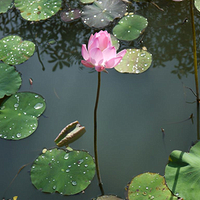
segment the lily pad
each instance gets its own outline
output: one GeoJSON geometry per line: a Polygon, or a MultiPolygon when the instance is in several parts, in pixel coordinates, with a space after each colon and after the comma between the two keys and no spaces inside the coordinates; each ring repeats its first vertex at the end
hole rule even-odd
{"type": "Polygon", "coordinates": [[[21,16],[25,19],[29,21],[35,21],[44,20],[49,18],[57,13],[61,7],[62,1],[62,0],[23,0],[15,0],[15,7],[20,10],[21,14],[21,16]]]}
{"type": "Polygon", "coordinates": [[[16,71],[15,67],[8,65],[4,63],[0,63],[0,98],[2,98],[6,95],[9,96],[17,92],[17,91],[21,85],[22,81],[20,74],[16,71]]]}
{"type": "Polygon", "coordinates": [[[147,19],[139,15],[135,15],[131,14],[132,15],[128,15],[122,18],[118,23],[113,29],[113,33],[115,37],[122,40],[131,41],[139,37],[140,35],[144,30],[147,27],[148,23],[147,19]]]}
{"type": "Polygon", "coordinates": [[[13,0],[5,0],[7,1],[3,0],[0,0],[0,14],[3,13],[7,12],[8,9],[12,8],[13,4],[13,2],[12,4],[13,0]]]}
{"type": "Polygon", "coordinates": [[[64,22],[68,22],[72,21],[81,17],[81,11],[78,9],[76,9],[72,10],[74,9],[67,11],[62,11],[60,15],[61,15],[61,20],[64,22]]]}
{"type": "Polygon", "coordinates": [[[112,195],[104,195],[99,197],[95,200],[124,200],[116,196],[112,195]]]}
{"type": "Polygon", "coordinates": [[[117,51],[119,49],[120,43],[119,45],[119,40],[114,36],[111,34],[110,33],[112,44],[115,48],[117,51]]]}
{"type": "Polygon", "coordinates": [[[195,6],[198,11],[200,11],[200,0],[195,0],[194,3],[195,6]]]}
{"type": "Polygon", "coordinates": [[[200,142],[198,142],[191,148],[189,153],[181,151],[175,150],[170,154],[169,161],[165,169],[165,174],[166,182],[171,191],[178,196],[182,197],[184,199],[200,199],[200,192],[199,188],[200,182],[200,142]]]}
{"type": "Polygon", "coordinates": [[[71,195],[79,193],[87,188],[93,178],[95,174],[95,165],[93,159],[87,152],[83,151],[75,151],[67,152],[62,149],[55,149],[48,150],[39,156],[34,162],[31,169],[31,179],[32,183],[35,187],[43,192],[53,193],[58,192],[64,195],[71,195]]]}
{"type": "Polygon", "coordinates": [[[82,15],[82,19],[84,23],[91,27],[101,28],[106,26],[112,21],[116,18],[118,18],[122,17],[125,13],[127,9],[127,6],[120,0],[97,0],[91,5],[87,5],[83,7],[82,15]]]}
{"type": "Polygon", "coordinates": [[[38,125],[38,122],[37,117],[39,117],[44,111],[46,106],[45,101],[42,97],[37,94],[28,92],[20,92],[22,93],[17,93],[8,98],[6,101],[1,104],[0,109],[0,137],[6,139],[15,140],[19,140],[27,137],[31,135],[36,129],[38,125]]]}
{"type": "Polygon", "coordinates": [[[177,200],[177,197],[173,196],[171,192],[165,184],[165,180],[164,177],[160,176],[161,175],[155,173],[151,173],[147,172],[139,175],[133,178],[131,182],[127,187],[128,191],[128,199],[131,200],[145,200],[149,199],[162,200],[177,200]]]}
{"type": "Polygon", "coordinates": [[[96,0],[79,0],[81,3],[86,4],[92,3],[96,0]]]}
{"type": "Polygon", "coordinates": [[[150,66],[152,62],[152,54],[150,54],[147,50],[139,49],[127,49],[127,51],[125,55],[121,61],[115,68],[118,72],[123,73],[133,73],[137,74],[145,72],[150,66]]]}
{"type": "Polygon", "coordinates": [[[32,56],[35,50],[35,45],[33,42],[29,41],[22,41],[21,37],[13,35],[12,36],[8,36],[0,40],[0,60],[1,60],[6,63],[12,65],[16,65],[22,63],[28,59],[32,56]]]}

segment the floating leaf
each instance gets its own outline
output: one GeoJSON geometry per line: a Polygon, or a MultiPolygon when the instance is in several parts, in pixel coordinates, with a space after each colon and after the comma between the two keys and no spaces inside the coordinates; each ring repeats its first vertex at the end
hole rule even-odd
{"type": "Polygon", "coordinates": [[[20,74],[15,70],[15,67],[8,65],[4,63],[0,63],[0,98],[3,98],[4,96],[5,95],[10,96],[12,94],[16,93],[20,86],[22,81],[20,74]]]}
{"type": "Polygon", "coordinates": [[[79,0],[81,3],[86,4],[92,3],[96,0],[79,0]]]}
{"type": "Polygon", "coordinates": [[[93,159],[87,152],[83,151],[75,151],[67,152],[61,149],[53,149],[47,151],[39,156],[34,162],[31,169],[31,180],[34,186],[38,189],[44,192],[52,193],[57,192],[64,195],[71,195],[76,194],[86,189],[91,182],[95,174],[95,165],[93,159]]]}
{"type": "Polygon", "coordinates": [[[158,200],[174,200],[178,198],[172,195],[172,194],[165,184],[165,180],[164,177],[160,176],[161,175],[155,173],[151,173],[147,172],[139,175],[133,178],[131,182],[127,187],[128,191],[128,199],[131,200],[144,200],[149,199],[149,200],[153,199],[158,200]]]}
{"type": "Polygon", "coordinates": [[[139,15],[128,15],[124,17],[123,17],[113,29],[113,33],[118,39],[130,41],[135,39],[139,37],[139,36],[146,27],[147,27],[148,23],[147,19],[139,15]]]}
{"type": "Polygon", "coordinates": [[[58,147],[66,146],[71,143],[75,141],[79,138],[86,132],[85,127],[81,126],[78,121],[76,121],[66,126],[59,134],[55,140],[56,143],[58,147]]]}
{"type": "Polygon", "coordinates": [[[13,2],[12,4],[13,0],[5,0],[7,1],[3,0],[0,0],[0,13],[4,13],[8,11],[7,10],[11,8],[13,6],[13,2]]]}
{"type": "Polygon", "coordinates": [[[49,18],[57,13],[61,7],[62,0],[23,0],[15,0],[15,7],[20,10],[21,14],[21,16],[25,19],[29,21],[35,21],[44,20],[49,18]]]}
{"type": "Polygon", "coordinates": [[[120,43],[119,45],[119,40],[114,36],[111,34],[110,33],[112,44],[115,48],[117,51],[119,49],[120,43]]]}
{"type": "Polygon", "coordinates": [[[61,20],[64,22],[68,22],[72,21],[81,17],[81,11],[78,9],[73,9],[75,10],[63,11],[61,13],[61,20]]]}
{"type": "Polygon", "coordinates": [[[198,11],[200,11],[200,0],[195,0],[194,3],[195,6],[198,11]]]}
{"type": "Polygon", "coordinates": [[[184,199],[200,199],[200,192],[199,188],[200,182],[200,142],[196,144],[191,148],[189,153],[188,153],[181,151],[175,150],[170,154],[169,161],[165,169],[165,174],[166,182],[168,186],[173,193],[178,196],[180,196],[184,199]]]}
{"type": "Polygon", "coordinates": [[[104,195],[99,197],[95,200],[124,200],[116,196],[112,195],[104,195]]]}
{"type": "Polygon", "coordinates": [[[137,73],[135,74],[141,73],[147,70],[150,66],[152,62],[152,53],[151,55],[148,51],[140,49],[127,49],[127,51],[125,55],[121,61],[115,68],[118,72],[123,73],[137,73]]]}
{"type": "Polygon", "coordinates": [[[133,0],[136,2],[150,2],[152,0],[133,0]]]}
{"type": "Polygon", "coordinates": [[[35,50],[35,44],[29,41],[22,41],[21,37],[13,35],[12,36],[8,36],[0,40],[0,60],[2,60],[6,63],[12,65],[14,65],[22,63],[28,59],[32,56],[35,50]]]}
{"type": "Polygon", "coordinates": [[[37,117],[39,117],[44,111],[46,106],[45,101],[42,97],[37,94],[33,93],[25,92],[20,92],[22,93],[17,93],[8,98],[5,102],[1,104],[0,111],[0,137],[5,139],[16,140],[22,139],[27,137],[33,133],[36,129],[38,125],[38,122],[37,117]]]}
{"type": "Polygon", "coordinates": [[[120,0],[96,0],[92,5],[88,5],[84,6],[82,13],[82,18],[83,22],[92,27],[101,28],[106,26],[112,21],[116,18],[121,17],[125,14],[127,8],[125,4],[120,0]]]}

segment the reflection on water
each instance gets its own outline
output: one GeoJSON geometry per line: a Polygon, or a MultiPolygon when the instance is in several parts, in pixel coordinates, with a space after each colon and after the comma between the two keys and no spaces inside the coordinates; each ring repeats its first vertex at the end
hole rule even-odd
{"type": "MultiPolygon", "coordinates": [[[[175,60],[176,64],[172,68],[171,73],[176,74],[180,79],[189,73],[193,73],[192,37],[191,32],[190,16],[189,7],[189,2],[182,2],[176,3],[167,1],[164,3],[159,3],[160,7],[164,7],[164,13],[151,4],[145,3],[135,4],[128,10],[133,10],[147,18],[149,22],[148,27],[143,35],[131,44],[130,42],[122,42],[122,46],[127,48],[131,46],[138,47],[146,46],[153,55],[154,57],[154,67],[160,66],[165,67],[165,62],[175,60]]],[[[48,55],[48,62],[54,64],[52,70],[61,69],[64,67],[69,67],[74,64],[77,65],[81,59],[80,50],[81,52],[81,46],[89,37],[91,33],[90,28],[84,25],[80,20],[70,23],[65,23],[61,21],[59,14],[46,21],[40,22],[32,22],[26,21],[20,17],[20,14],[14,9],[13,11],[1,15],[1,20],[0,29],[2,32],[2,36],[6,36],[12,34],[20,35],[24,39],[33,41],[37,46],[37,54],[44,71],[46,66],[43,66],[42,57],[48,55]],[[55,41],[52,44],[51,41],[55,41]]],[[[196,20],[196,27],[199,27],[199,20],[196,20]]],[[[107,27],[111,31],[113,26],[107,27]]]]}
{"type": "MultiPolygon", "coordinates": [[[[102,83],[98,113],[98,123],[99,161],[105,192],[109,194],[115,194],[124,198],[124,186],[135,176],[144,172],[159,172],[162,176],[170,152],[175,149],[187,151],[192,141],[196,141],[196,104],[187,104],[195,99],[191,91],[182,86],[194,88],[192,41],[189,7],[189,1],[177,2],[159,0],[157,4],[165,11],[163,12],[151,4],[147,3],[135,3],[128,11],[134,10],[148,19],[149,24],[143,36],[132,42],[121,41],[121,49],[125,48],[146,46],[148,50],[153,56],[153,63],[149,70],[140,75],[128,74],[121,74],[114,70],[109,70],[109,74],[102,73],[102,83]],[[194,126],[190,120],[179,123],[174,123],[188,118],[194,112],[194,126]],[[162,128],[164,131],[164,138],[162,128]]],[[[0,199],[4,194],[6,188],[21,166],[27,163],[32,163],[44,148],[55,147],[54,140],[60,129],[73,121],[77,120],[86,127],[86,134],[71,146],[76,149],[85,149],[93,156],[93,112],[97,82],[97,73],[83,67],[80,63],[81,59],[81,45],[87,42],[90,34],[98,30],[91,29],[78,20],[71,23],[65,23],[60,20],[59,14],[44,22],[28,22],[22,19],[18,11],[13,10],[0,15],[0,38],[13,34],[19,35],[24,40],[29,40],[35,43],[37,48],[34,56],[21,65],[17,66],[17,70],[21,72],[23,81],[20,91],[32,91],[40,94],[46,99],[47,105],[45,116],[39,119],[39,126],[36,132],[28,138],[17,142],[0,140],[1,155],[0,186],[1,190],[0,199]],[[30,86],[29,82],[30,77],[33,81],[30,86]]],[[[7,199],[18,194],[19,199],[45,199],[52,200],[56,199],[85,200],[93,198],[100,194],[96,177],[84,194],[67,197],[56,194],[48,195],[36,190],[30,182],[29,173],[30,165],[23,169],[6,194],[7,199]]],[[[78,4],[76,0],[73,5],[68,5],[73,1],[66,1],[66,5],[75,8],[78,4]]],[[[199,34],[200,21],[196,18],[197,37],[199,34]]],[[[112,32],[112,24],[108,29],[112,32]]]]}

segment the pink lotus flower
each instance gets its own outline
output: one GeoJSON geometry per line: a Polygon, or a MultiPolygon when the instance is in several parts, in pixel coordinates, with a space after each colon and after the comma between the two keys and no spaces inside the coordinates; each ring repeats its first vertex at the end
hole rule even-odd
{"type": "Polygon", "coordinates": [[[105,68],[112,68],[119,64],[119,63],[125,54],[127,50],[123,50],[117,54],[116,51],[115,47],[113,46],[112,45],[110,34],[106,31],[101,31],[99,32],[91,35],[88,44],[88,49],[86,48],[86,44],[82,44],[82,55],[84,59],[85,60],[81,60],[81,62],[84,66],[92,68],[95,67],[96,71],[101,72],[101,71],[105,71],[105,68]]]}

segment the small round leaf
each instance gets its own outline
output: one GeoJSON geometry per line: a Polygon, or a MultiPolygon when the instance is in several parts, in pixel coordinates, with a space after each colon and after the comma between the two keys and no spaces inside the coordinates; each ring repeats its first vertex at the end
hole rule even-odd
{"type": "Polygon", "coordinates": [[[137,74],[145,72],[150,66],[152,62],[152,53],[151,55],[148,51],[140,49],[127,49],[127,51],[125,55],[121,61],[115,68],[118,72],[123,73],[133,73],[137,74]]]}
{"type": "Polygon", "coordinates": [[[64,195],[71,195],[79,193],[87,188],[93,178],[95,174],[95,165],[93,159],[87,152],[83,151],[75,151],[67,152],[62,149],[55,149],[48,150],[39,156],[34,162],[31,169],[31,179],[32,183],[35,187],[43,192],[53,193],[58,192],[64,195]]]}
{"type": "Polygon", "coordinates": [[[117,38],[122,40],[131,41],[139,37],[139,36],[146,27],[147,27],[148,23],[147,19],[139,15],[134,15],[130,14],[132,15],[128,15],[122,18],[118,23],[113,29],[113,33],[117,38]]]}
{"type": "Polygon", "coordinates": [[[15,140],[19,140],[27,137],[33,133],[36,129],[38,125],[38,122],[37,117],[39,117],[44,111],[46,106],[45,101],[42,97],[37,94],[28,92],[20,92],[22,93],[17,93],[8,98],[5,102],[1,104],[0,109],[0,137],[6,139],[15,140]]]}
{"type": "Polygon", "coordinates": [[[92,3],[96,0],[79,0],[81,3],[86,4],[92,3]]]}
{"type": "Polygon", "coordinates": [[[95,200],[124,200],[116,196],[112,195],[104,195],[99,197],[95,200]]]}
{"type": "Polygon", "coordinates": [[[6,63],[12,65],[16,65],[22,63],[28,59],[32,56],[35,50],[35,45],[33,42],[29,41],[22,41],[21,37],[13,35],[12,36],[8,36],[0,40],[0,60],[1,60],[6,63]]]}
{"type": "Polygon", "coordinates": [[[47,19],[56,14],[59,10],[61,6],[62,0],[30,0],[15,0],[15,7],[20,10],[21,14],[21,16],[25,19],[29,21],[36,21],[43,20],[47,19]]]}
{"type": "Polygon", "coordinates": [[[149,199],[149,200],[153,199],[158,200],[174,200],[178,198],[176,197],[174,197],[171,192],[165,184],[165,180],[164,177],[160,176],[161,175],[155,173],[151,173],[147,172],[139,175],[133,178],[130,184],[129,183],[127,187],[128,191],[128,199],[131,200],[144,200],[149,199]]]}
{"type": "Polygon", "coordinates": [[[3,0],[0,0],[0,13],[4,13],[8,11],[7,10],[11,8],[13,6],[13,2],[12,4],[13,0],[5,0],[7,1],[3,0]]]}
{"type": "Polygon", "coordinates": [[[195,6],[198,11],[200,11],[200,0],[195,0],[194,3],[195,6]]]}
{"type": "Polygon", "coordinates": [[[21,86],[22,80],[20,74],[16,71],[15,67],[8,65],[4,63],[0,63],[0,98],[3,98],[4,96],[5,95],[10,96],[12,94],[16,93],[20,86],[21,86]]]}

